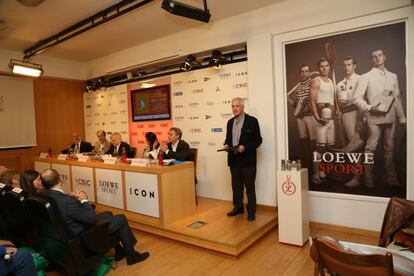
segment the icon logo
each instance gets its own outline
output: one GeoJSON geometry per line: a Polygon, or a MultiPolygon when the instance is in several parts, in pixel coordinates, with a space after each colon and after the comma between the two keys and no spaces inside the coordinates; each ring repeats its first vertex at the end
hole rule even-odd
{"type": "Polygon", "coordinates": [[[287,179],[282,185],[282,189],[283,193],[289,196],[291,196],[295,194],[296,190],[296,186],[291,180],[291,176],[289,175],[288,174],[287,179]]]}

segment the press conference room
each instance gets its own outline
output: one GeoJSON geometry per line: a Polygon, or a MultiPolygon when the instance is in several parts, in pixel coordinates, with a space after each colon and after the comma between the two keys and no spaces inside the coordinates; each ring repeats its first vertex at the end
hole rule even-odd
{"type": "Polygon", "coordinates": [[[414,91],[414,84],[409,77],[414,70],[414,6],[411,0],[322,1],[290,0],[110,0],[92,1],[10,0],[0,2],[0,180],[0,275],[414,275],[414,195],[413,146],[414,128],[412,123],[414,100],[408,91],[414,91]]]}

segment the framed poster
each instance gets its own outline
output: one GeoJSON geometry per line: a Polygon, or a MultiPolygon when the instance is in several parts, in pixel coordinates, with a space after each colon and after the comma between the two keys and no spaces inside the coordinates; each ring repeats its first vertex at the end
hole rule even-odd
{"type": "Polygon", "coordinates": [[[406,127],[407,123],[406,38],[406,22],[400,22],[330,35],[314,37],[308,39],[283,42],[286,109],[288,152],[289,160],[301,159],[304,167],[309,168],[309,190],[313,191],[386,197],[397,196],[405,198],[407,188],[407,138],[406,127]]]}

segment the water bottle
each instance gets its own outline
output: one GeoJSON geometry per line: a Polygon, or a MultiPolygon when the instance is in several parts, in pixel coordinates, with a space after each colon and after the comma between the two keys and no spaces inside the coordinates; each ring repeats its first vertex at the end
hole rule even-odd
{"type": "Polygon", "coordinates": [[[53,154],[52,153],[52,149],[50,146],[48,149],[48,157],[51,158],[53,154]]]}
{"type": "Polygon", "coordinates": [[[124,163],[126,163],[127,159],[126,152],[126,150],[123,146],[122,151],[121,161],[124,163]]]}
{"type": "Polygon", "coordinates": [[[163,161],[164,159],[163,154],[160,154],[158,157],[158,163],[161,167],[163,165],[163,161]]]}

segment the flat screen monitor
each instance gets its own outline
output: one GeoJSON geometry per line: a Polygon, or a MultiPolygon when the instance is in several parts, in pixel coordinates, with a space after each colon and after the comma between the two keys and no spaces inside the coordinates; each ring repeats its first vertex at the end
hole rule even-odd
{"type": "Polygon", "coordinates": [[[132,90],[131,93],[132,120],[135,122],[141,121],[160,120],[168,120],[171,118],[170,105],[170,85],[163,85],[165,86],[160,86],[143,89],[136,90],[132,90]]]}

